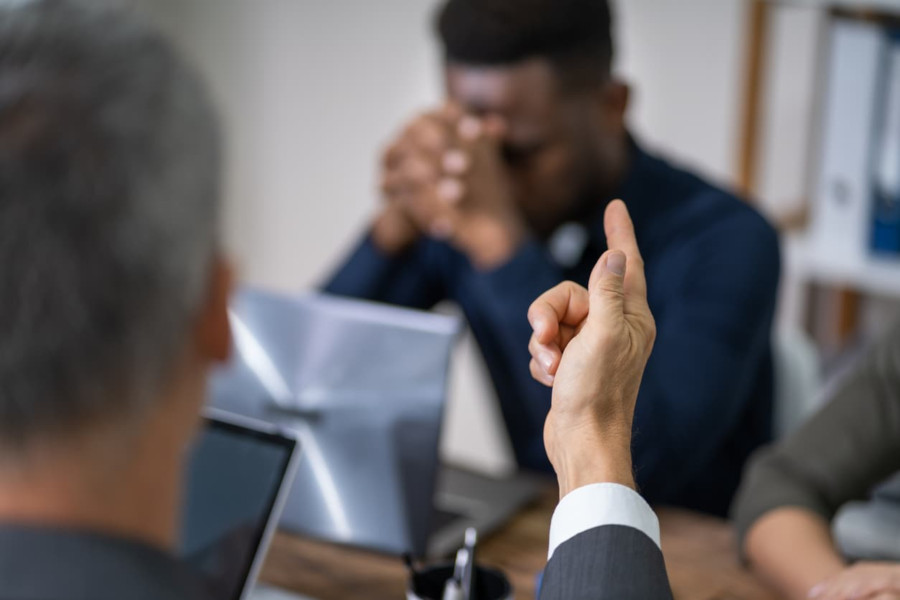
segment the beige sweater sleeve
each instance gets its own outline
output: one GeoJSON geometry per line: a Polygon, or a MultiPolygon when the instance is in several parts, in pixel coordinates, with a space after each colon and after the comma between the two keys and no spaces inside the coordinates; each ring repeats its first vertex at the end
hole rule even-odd
{"type": "Polygon", "coordinates": [[[900,326],[889,333],[841,384],[826,406],[797,432],[773,446],[761,450],[751,458],[732,509],[741,548],[746,534],[755,521],[768,512],[781,507],[805,508],[830,520],[841,505],[852,500],[866,499],[873,486],[900,469],[900,326]]]}

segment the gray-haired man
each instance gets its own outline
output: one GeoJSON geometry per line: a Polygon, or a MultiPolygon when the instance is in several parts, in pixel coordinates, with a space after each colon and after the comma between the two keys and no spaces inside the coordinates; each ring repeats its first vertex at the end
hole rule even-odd
{"type": "Polygon", "coordinates": [[[217,246],[219,167],[217,129],[207,97],[199,83],[158,36],[130,19],[60,1],[5,4],[0,10],[0,421],[0,599],[176,599],[201,597],[200,584],[165,552],[175,544],[183,452],[196,426],[209,366],[227,357],[230,342],[227,315],[229,273],[217,246]]]}
{"type": "MultiPolygon", "coordinates": [[[[0,600],[204,599],[201,581],[173,558],[184,451],[196,427],[209,367],[227,357],[230,343],[227,309],[230,274],[217,246],[219,159],[215,121],[201,85],[158,35],[120,15],[88,9],[71,0],[0,3],[0,478],[0,600]]],[[[637,389],[655,335],[633,229],[624,205],[613,202],[608,211],[609,252],[598,263],[588,311],[587,291],[571,286],[550,291],[534,305],[535,349],[556,353],[552,373],[535,367],[535,375],[555,388],[544,436],[566,498],[554,515],[552,553],[544,588],[545,598],[670,598],[653,513],[632,490],[628,444],[637,389]],[[603,569],[604,565],[632,565],[639,570],[603,569]],[[561,314],[552,309],[574,300],[561,314]]]]}

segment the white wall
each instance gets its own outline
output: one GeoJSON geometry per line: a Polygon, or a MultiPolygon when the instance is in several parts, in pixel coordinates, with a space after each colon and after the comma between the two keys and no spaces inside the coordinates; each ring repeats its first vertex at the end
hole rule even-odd
{"type": "MultiPolygon", "coordinates": [[[[295,290],[315,285],[361,230],[378,202],[374,189],[376,160],[381,146],[406,117],[440,98],[438,67],[428,22],[435,0],[137,0],[168,30],[208,77],[222,111],[230,143],[227,181],[228,241],[239,260],[245,282],[276,289],[295,290]]],[[[633,127],[641,139],[688,164],[727,182],[734,174],[746,3],[734,0],[618,0],[620,70],[634,85],[633,127]]],[[[473,344],[467,339],[455,366],[443,451],[450,459],[497,472],[512,464],[508,444],[473,344]]]]}
{"type": "Polygon", "coordinates": [[[733,180],[737,156],[743,78],[746,3],[739,0],[620,0],[616,3],[618,19],[619,72],[634,85],[631,115],[632,129],[649,145],[719,181],[727,183],[733,180]]]}

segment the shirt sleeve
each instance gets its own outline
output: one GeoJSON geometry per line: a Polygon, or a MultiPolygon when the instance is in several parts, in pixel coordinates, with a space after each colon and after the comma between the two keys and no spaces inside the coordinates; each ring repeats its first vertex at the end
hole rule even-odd
{"type": "Polygon", "coordinates": [[[446,291],[440,277],[439,268],[433,259],[436,252],[433,243],[424,239],[408,250],[395,256],[386,255],[373,242],[370,235],[366,235],[341,265],[322,286],[323,291],[331,294],[427,310],[446,296],[446,291]]]}
{"type": "Polygon", "coordinates": [[[647,535],[659,548],[660,544],[660,534],[658,518],[646,501],[635,491],[623,485],[611,483],[599,483],[580,487],[566,495],[560,502],[555,510],[551,521],[548,560],[552,557],[557,548],[580,533],[602,526],[615,525],[631,527],[647,535]]]}
{"type": "Polygon", "coordinates": [[[752,458],[732,511],[737,527],[741,548],[746,534],[756,521],[770,511],[784,507],[801,508],[830,521],[841,506],[849,501],[865,499],[873,487],[900,468],[900,324],[898,324],[838,386],[827,405],[792,435],[772,447],[761,450],[752,458]]]}

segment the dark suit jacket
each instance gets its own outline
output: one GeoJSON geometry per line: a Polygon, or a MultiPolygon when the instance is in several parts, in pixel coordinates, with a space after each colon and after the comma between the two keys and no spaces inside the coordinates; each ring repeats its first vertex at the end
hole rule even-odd
{"type": "Polygon", "coordinates": [[[626,526],[610,525],[595,528],[579,534],[557,548],[546,568],[541,588],[540,600],[673,600],[661,551],[649,537],[639,530],[626,526]]]}
{"type": "Polygon", "coordinates": [[[5,524],[0,524],[0,600],[210,600],[204,582],[192,570],[172,556],[138,542],[90,532],[5,524]]]}

